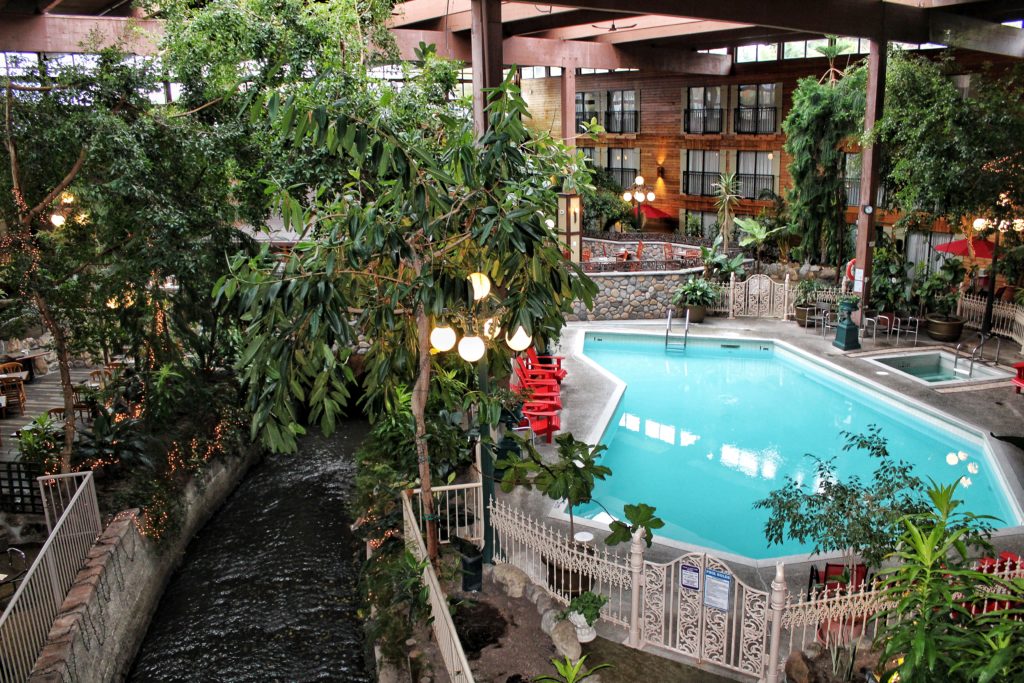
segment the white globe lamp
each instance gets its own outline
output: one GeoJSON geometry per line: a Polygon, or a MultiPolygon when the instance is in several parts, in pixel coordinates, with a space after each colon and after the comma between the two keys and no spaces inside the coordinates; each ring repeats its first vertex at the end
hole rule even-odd
{"type": "Polygon", "coordinates": [[[478,336],[467,336],[458,342],[458,352],[461,358],[468,362],[475,362],[479,360],[483,357],[485,350],[485,344],[482,338],[478,336]]]}
{"type": "Polygon", "coordinates": [[[446,326],[436,327],[431,331],[430,338],[431,345],[439,351],[447,351],[455,346],[457,336],[453,328],[446,326]]]}
{"type": "Polygon", "coordinates": [[[513,351],[523,351],[529,347],[532,341],[531,337],[522,326],[518,326],[511,338],[506,335],[506,343],[513,351]]]}

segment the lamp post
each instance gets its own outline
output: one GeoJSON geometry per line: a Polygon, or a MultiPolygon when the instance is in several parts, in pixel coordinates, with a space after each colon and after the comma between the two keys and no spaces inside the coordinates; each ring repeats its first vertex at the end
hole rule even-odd
{"type": "Polygon", "coordinates": [[[633,204],[638,229],[641,225],[640,216],[640,204],[644,202],[653,202],[656,196],[652,188],[646,185],[643,177],[639,175],[635,177],[633,185],[631,189],[624,192],[622,196],[623,200],[633,204]]]}
{"type": "MultiPolygon", "coordinates": [[[[497,315],[489,317],[485,314],[480,314],[474,309],[491,293],[491,282],[485,273],[476,272],[467,276],[473,291],[469,315],[462,317],[460,326],[465,334],[460,340],[456,331],[447,321],[435,325],[430,334],[430,344],[441,353],[455,348],[462,359],[471,363],[483,360],[477,368],[478,384],[481,392],[488,391],[488,370],[486,356],[487,342],[498,338],[501,332],[497,315]],[[481,317],[485,320],[479,327],[477,322],[481,317]]],[[[488,446],[482,443],[480,461],[482,484],[484,545],[482,549],[482,561],[488,564],[492,562],[493,542],[488,505],[494,496],[494,462],[488,446]]],[[[514,351],[523,351],[531,345],[533,337],[520,325],[511,336],[505,334],[504,339],[507,346],[514,351]]]]}
{"type": "MultiPolygon", "coordinates": [[[[981,335],[990,335],[992,324],[995,293],[996,268],[998,260],[1000,240],[1001,234],[1006,232],[1011,228],[1019,234],[1024,232],[1024,218],[1006,218],[996,221],[980,217],[973,220],[972,229],[981,236],[990,229],[995,228],[995,237],[987,291],[985,311],[981,329],[981,335]]],[[[1000,205],[1005,206],[1009,205],[1009,200],[1005,194],[1000,197],[1000,205]]]]}

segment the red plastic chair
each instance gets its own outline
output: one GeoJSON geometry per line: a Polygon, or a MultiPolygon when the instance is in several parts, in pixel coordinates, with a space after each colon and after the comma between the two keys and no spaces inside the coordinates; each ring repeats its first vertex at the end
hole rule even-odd
{"type": "Polygon", "coordinates": [[[515,373],[521,384],[529,387],[546,385],[549,386],[553,385],[557,388],[559,383],[551,370],[540,368],[533,368],[529,367],[522,357],[517,357],[516,362],[515,373]]]}
{"type": "Polygon", "coordinates": [[[551,443],[553,434],[561,429],[560,420],[557,410],[547,410],[527,409],[524,405],[524,420],[522,426],[529,426],[535,436],[546,436],[546,443],[551,443]]]}
{"type": "Polygon", "coordinates": [[[1015,387],[1016,394],[1020,394],[1024,385],[1024,362],[1019,362],[1013,365],[1013,366],[1017,373],[1016,378],[1012,379],[1012,383],[1015,387]]]}
{"type": "Polygon", "coordinates": [[[526,350],[528,361],[528,368],[532,370],[542,370],[551,374],[555,380],[560,383],[568,374],[566,370],[562,368],[561,363],[564,357],[560,356],[544,355],[538,355],[535,349],[531,346],[526,350]]]}

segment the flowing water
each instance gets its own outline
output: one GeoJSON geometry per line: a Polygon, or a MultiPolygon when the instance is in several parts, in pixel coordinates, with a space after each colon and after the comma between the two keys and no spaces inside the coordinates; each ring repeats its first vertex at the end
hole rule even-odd
{"type": "Polygon", "coordinates": [[[249,681],[341,681],[357,683],[375,680],[365,664],[365,642],[356,612],[359,601],[357,582],[362,556],[361,543],[352,535],[347,504],[354,480],[355,467],[352,455],[366,434],[365,424],[351,421],[329,439],[311,436],[302,441],[297,455],[271,456],[255,467],[228,500],[189,545],[184,562],[167,587],[130,674],[130,681],[215,681],[223,683],[249,681]]]}

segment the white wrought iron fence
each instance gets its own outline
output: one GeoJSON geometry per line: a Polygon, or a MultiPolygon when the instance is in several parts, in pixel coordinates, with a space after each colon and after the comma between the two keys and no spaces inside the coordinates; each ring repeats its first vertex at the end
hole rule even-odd
{"type": "Polygon", "coordinates": [[[401,495],[403,511],[405,544],[407,548],[424,566],[421,579],[428,591],[432,620],[431,624],[435,640],[452,683],[474,683],[474,679],[450,614],[447,597],[442,588],[433,567],[427,559],[427,551],[419,525],[419,520],[413,510],[409,495],[401,495]]]}
{"type": "MultiPolygon", "coordinates": [[[[1020,344],[1022,353],[1024,353],[1024,307],[1011,303],[998,301],[993,303],[992,322],[992,333],[1009,338],[1020,344]]],[[[986,305],[986,297],[966,294],[962,294],[959,300],[958,315],[965,320],[966,326],[978,329],[982,327],[986,305]]]]}
{"type": "MultiPolygon", "coordinates": [[[[483,542],[483,495],[481,482],[432,487],[431,492],[434,504],[434,513],[437,518],[439,543],[444,544],[450,543],[452,538],[456,536],[473,542],[480,546],[483,542]]],[[[412,506],[415,518],[421,530],[425,531],[426,527],[423,496],[421,488],[415,488],[412,493],[416,496],[412,506]]]]}
{"type": "Polygon", "coordinates": [[[627,626],[637,621],[631,618],[634,593],[639,597],[630,562],[626,557],[602,544],[589,544],[576,542],[560,531],[554,529],[499,501],[492,501],[490,521],[494,532],[494,561],[511,564],[523,571],[537,584],[543,586],[559,603],[566,604],[579,593],[589,590],[609,598],[601,613],[602,617],[615,624],[627,626]]]}
{"type": "Polygon", "coordinates": [[[83,565],[89,551],[102,529],[96,498],[92,472],[39,477],[50,534],[27,572],[0,618],[0,680],[4,683],[19,683],[26,680],[45,642],[52,624],[76,575],[83,565]]]}
{"type": "MultiPolygon", "coordinates": [[[[717,301],[706,308],[709,313],[724,314],[731,318],[742,317],[760,317],[785,319],[795,314],[794,305],[796,289],[788,274],[783,282],[777,281],[764,274],[758,274],[740,282],[733,274],[729,282],[720,287],[717,301]]],[[[824,303],[835,304],[844,292],[843,287],[822,287],[816,290],[816,301],[824,303]]]]}

